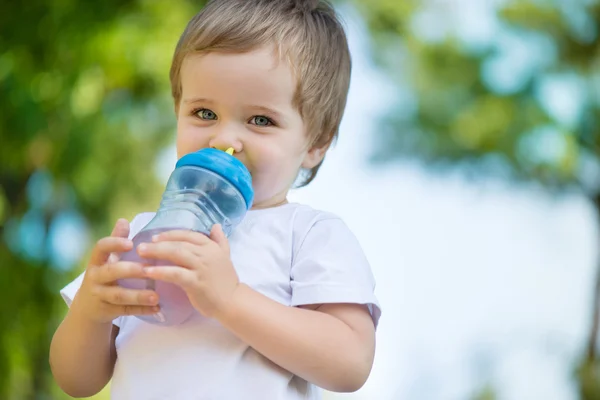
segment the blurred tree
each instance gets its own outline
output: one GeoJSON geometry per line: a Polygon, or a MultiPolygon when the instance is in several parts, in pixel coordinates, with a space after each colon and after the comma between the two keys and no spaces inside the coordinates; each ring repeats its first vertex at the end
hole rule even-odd
{"type": "Polygon", "coordinates": [[[492,386],[490,385],[485,385],[478,391],[475,394],[472,398],[472,400],[496,400],[497,398],[492,386]]]}
{"type": "Polygon", "coordinates": [[[50,339],[66,308],[58,293],[59,289],[83,269],[85,252],[96,239],[107,234],[117,217],[132,217],[135,212],[156,207],[162,188],[154,173],[154,165],[160,150],[174,139],[174,122],[168,77],[169,64],[176,42],[186,23],[205,1],[109,0],[98,2],[32,0],[27,2],[3,2],[0,20],[0,339],[0,399],[64,398],[49,375],[48,352],[50,339]]]}
{"type": "MultiPolygon", "coordinates": [[[[435,170],[458,165],[474,177],[492,174],[520,182],[538,182],[551,191],[562,192],[574,189],[585,192],[600,214],[600,12],[599,0],[502,0],[496,1],[374,0],[368,3],[357,1],[356,5],[365,17],[375,45],[377,59],[397,81],[403,95],[384,125],[374,161],[387,162],[401,157],[416,159],[435,170]]],[[[598,358],[598,335],[600,312],[600,263],[588,341],[580,372],[580,392],[583,399],[599,399],[600,364],[598,358]]]]}

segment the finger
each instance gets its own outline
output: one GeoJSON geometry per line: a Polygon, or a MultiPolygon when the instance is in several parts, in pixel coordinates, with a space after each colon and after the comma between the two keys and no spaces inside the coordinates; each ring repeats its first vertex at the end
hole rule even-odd
{"type": "Polygon", "coordinates": [[[188,268],[193,268],[193,266],[198,264],[200,253],[196,245],[186,242],[164,241],[166,242],[148,243],[140,244],[137,248],[138,253],[142,258],[161,260],[165,260],[172,264],[188,268]]]}
{"type": "Polygon", "coordinates": [[[109,259],[111,253],[116,253],[130,251],[133,247],[133,243],[128,239],[121,237],[110,237],[110,236],[101,239],[97,242],[92,251],[92,254],[90,258],[90,264],[96,266],[100,266],[106,263],[109,259]]]}
{"type": "Polygon", "coordinates": [[[126,238],[118,237],[114,237],[108,236],[110,237],[105,237],[99,240],[96,245],[100,251],[105,252],[117,252],[129,249],[131,249],[133,244],[132,241],[126,238]]]}
{"type": "Polygon", "coordinates": [[[127,238],[129,234],[130,228],[129,221],[123,218],[121,218],[117,220],[113,229],[110,236],[115,237],[122,237],[127,238]]]}
{"type": "Polygon", "coordinates": [[[152,315],[157,313],[161,310],[159,306],[144,306],[127,305],[123,306],[119,306],[118,314],[126,316],[141,315],[152,315]]]}
{"type": "MultiPolygon", "coordinates": [[[[128,251],[131,247],[124,246],[110,247],[112,245],[125,242],[108,241],[101,239],[94,248],[90,260],[90,265],[99,266],[107,262],[113,252],[128,251]]],[[[126,239],[129,234],[129,223],[125,218],[117,220],[109,237],[118,238],[122,241],[124,237],[126,239]]]]}
{"type": "Polygon", "coordinates": [[[227,252],[229,255],[229,243],[227,238],[220,224],[215,224],[212,229],[211,231],[210,238],[211,239],[218,244],[220,248],[227,252]]]}
{"type": "MultiPolygon", "coordinates": [[[[121,218],[116,223],[110,236],[117,237],[128,238],[130,233],[130,225],[128,220],[121,218]]],[[[119,260],[120,254],[118,253],[111,253],[108,258],[107,262],[115,262],[119,260]]]]}
{"type": "Polygon", "coordinates": [[[114,263],[119,261],[120,257],[121,256],[117,253],[111,253],[107,261],[107,263],[114,263]]]}
{"type": "Polygon", "coordinates": [[[193,271],[182,267],[174,266],[162,266],[158,267],[149,267],[145,268],[146,277],[153,279],[174,284],[184,289],[190,288],[192,286],[195,279],[195,275],[193,271]]]}
{"type": "Polygon", "coordinates": [[[99,268],[95,268],[89,272],[92,274],[91,279],[96,283],[104,285],[115,282],[120,279],[137,278],[143,279],[145,276],[144,268],[142,264],[133,262],[120,261],[120,262],[105,264],[99,268]]]}
{"type": "Polygon", "coordinates": [[[158,295],[156,292],[149,290],[139,290],[123,288],[119,286],[104,286],[100,291],[99,296],[101,300],[107,303],[115,305],[138,305],[153,306],[158,305],[158,295]]]}
{"type": "Polygon", "coordinates": [[[169,231],[166,231],[156,235],[153,238],[153,242],[172,241],[184,242],[188,242],[197,245],[201,245],[206,244],[210,242],[209,238],[204,234],[200,232],[188,230],[173,230],[169,231]]]}

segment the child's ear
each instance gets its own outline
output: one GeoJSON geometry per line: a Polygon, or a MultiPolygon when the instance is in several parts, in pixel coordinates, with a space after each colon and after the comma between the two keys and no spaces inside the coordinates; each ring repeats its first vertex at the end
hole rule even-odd
{"type": "Polygon", "coordinates": [[[329,142],[324,145],[320,146],[316,145],[309,150],[306,155],[304,159],[302,164],[302,168],[307,169],[311,169],[315,167],[321,163],[326,153],[330,146],[331,142],[329,142]]]}

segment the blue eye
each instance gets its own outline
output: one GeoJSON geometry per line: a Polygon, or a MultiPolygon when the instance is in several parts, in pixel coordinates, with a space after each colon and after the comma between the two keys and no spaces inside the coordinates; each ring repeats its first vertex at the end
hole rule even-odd
{"type": "Polygon", "coordinates": [[[200,119],[207,120],[216,120],[217,118],[216,114],[212,111],[208,109],[199,109],[194,112],[195,116],[196,114],[200,119]]]}
{"type": "Polygon", "coordinates": [[[252,117],[251,121],[254,125],[261,126],[268,126],[273,125],[273,123],[268,117],[262,116],[256,116],[252,117]]]}

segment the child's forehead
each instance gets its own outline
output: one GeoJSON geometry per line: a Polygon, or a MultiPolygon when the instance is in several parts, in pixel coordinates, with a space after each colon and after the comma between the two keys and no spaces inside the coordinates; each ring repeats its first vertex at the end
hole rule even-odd
{"type": "Polygon", "coordinates": [[[238,63],[246,61],[255,64],[259,61],[262,66],[268,69],[276,69],[282,65],[293,71],[293,59],[286,47],[288,46],[276,44],[267,44],[265,45],[256,46],[246,49],[226,50],[216,49],[195,51],[186,54],[183,60],[183,64],[192,60],[203,58],[222,58],[222,63],[238,63]]]}
{"type": "Polygon", "coordinates": [[[272,46],[265,46],[245,51],[209,51],[190,53],[184,59],[181,68],[182,78],[187,75],[188,77],[201,78],[203,75],[210,74],[221,76],[231,73],[235,73],[246,76],[251,75],[259,76],[264,75],[274,80],[296,80],[296,75],[289,58],[277,49],[272,46]]]}
{"type": "Polygon", "coordinates": [[[184,97],[193,96],[200,94],[221,97],[254,97],[276,101],[290,102],[296,91],[296,79],[288,63],[283,61],[272,48],[261,48],[244,52],[223,52],[215,51],[190,54],[184,60],[181,70],[181,85],[184,97]]]}

